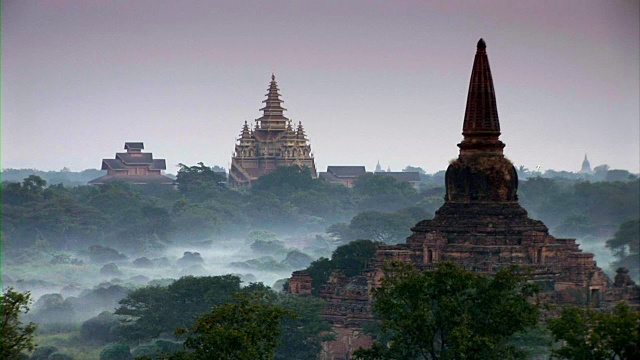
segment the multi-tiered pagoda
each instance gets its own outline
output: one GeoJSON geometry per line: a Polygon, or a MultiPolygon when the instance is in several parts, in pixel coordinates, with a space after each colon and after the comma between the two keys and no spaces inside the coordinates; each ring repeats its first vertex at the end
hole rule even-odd
{"type": "Polygon", "coordinates": [[[251,182],[281,166],[292,166],[307,167],[314,179],[317,175],[313,155],[301,121],[294,130],[292,121],[284,116],[283,102],[280,98],[279,90],[273,73],[264,106],[261,110],[263,114],[260,118],[256,119],[256,123],[252,130],[245,121],[233,155],[229,175],[229,181],[231,186],[242,186],[251,184],[251,182]]]}

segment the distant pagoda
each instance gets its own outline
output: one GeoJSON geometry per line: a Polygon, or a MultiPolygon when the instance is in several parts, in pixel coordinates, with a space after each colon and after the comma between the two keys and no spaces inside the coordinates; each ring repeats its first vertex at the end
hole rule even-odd
{"type": "Polygon", "coordinates": [[[585,153],[584,159],[582,163],[581,169],[579,173],[582,174],[592,174],[593,172],[591,168],[590,163],[587,157],[587,154],[585,153]]]}
{"type": "Polygon", "coordinates": [[[295,131],[292,126],[292,121],[283,115],[285,108],[283,108],[274,73],[272,76],[264,107],[259,111],[263,111],[263,115],[257,119],[253,130],[245,121],[233,155],[229,173],[229,181],[231,186],[237,187],[251,184],[251,182],[281,166],[292,166],[307,167],[314,179],[317,175],[314,160],[310,145],[301,122],[299,122],[295,131]]]}

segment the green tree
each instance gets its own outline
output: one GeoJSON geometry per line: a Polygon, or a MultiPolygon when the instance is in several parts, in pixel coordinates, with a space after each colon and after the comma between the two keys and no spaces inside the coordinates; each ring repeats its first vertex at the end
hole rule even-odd
{"type": "Polygon", "coordinates": [[[265,191],[273,194],[278,197],[287,199],[294,192],[311,190],[321,185],[320,181],[312,178],[309,168],[305,167],[291,166],[282,166],[267,174],[262,176],[252,184],[251,192],[260,192],[265,191]]]}
{"type": "Polygon", "coordinates": [[[353,189],[356,200],[358,211],[395,211],[415,204],[418,199],[417,191],[406,181],[399,181],[392,177],[378,174],[373,174],[370,173],[359,176],[354,183],[353,189]]]}
{"type": "Polygon", "coordinates": [[[125,340],[144,340],[157,337],[162,333],[171,333],[177,328],[189,326],[196,319],[214,306],[230,301],[232,294],[241,291],[239,278],[231,275],[209,277],[198,277],[186,276],[166,287],[156,286],[150,286],[134,290],[125,298],[120,301],[120,306],[114,314],[127,316],[129,320],[115,330],[125,340]]]}
{"type": "Polygon", "coordinates": [[[31,302],[31,297],[29,292],[22,293],[14,291],[13,288],[7,288],[2,294],[0,301],[1,305],[2,319],[0,338],[0,358],[9,360],[20,359],[20,354],[22,350],[33,351],[35,347],[33,340],[33,335],[36,329],[35,323],[22,324],[19,318],[21,313],[26,314],[29,310],[29,305],[31,302]]]}
{"type": "Polygon", "coordinates": [[[99,360],[133,360],[133,356],[131,354],[129,345],[121,344],[110,344],[105,347],[100,353],[99,360]]]}
{"type": "Polygon", "coordinates": [[[359,239],[339,247],[333,252],[331,261],[333,268],[342,270],[343,274],[349,277],[361,274],[375,254],[377,246],[381,245],[381,243],[368,240],[359,239]]]}
{"type": "Polygon", "coordinates": [[[539,314],[537,306],[528,300],[538,291],[536,286],[527,282],[527,277],[514,267],[500,270],[494,277],[487,276],[467,271],[452,263],[440,263],[434,271],[421,271],[410,265],[395,262],[385,267],[385,275],[381,287],[375,290],[373,309],[380,322],[382,334],[371,349],[359,349],[355,354],[359,359],[512,359],[525,357],[523,352],[508,344],[510,336],[536,324],[539,314]]]}
{"type": "Polygon", "coordinates": [[[417,223],[412,217],[404,213],[385,213],[374,211],[366,211],[355,216],[350,222],[349,227],[352,232],[352,236],[361,239],[368,239],[385,243],[397,243],[402,242],[405,238],[411,234],[410,228],[417,223]]]}
{"type": "Polygon", "coordinates": [[[612,265],[615,267],[627,267],[636,279],[640,271],[640,217],[639,219],[631,220],[622,223],[612,239],[606,240],[606,247],[612,250],[617,259],[612,265]]]}
{"type": "Polygon", "coordinates": [[[283,318],[280,324],[280,335],[278,341],[278,346],[274,355],[274,360],[303,359],[313,359],[317,358],[321,350],[322,342],[332,340],[331,326],[321,318],[321,313],[325,305],[323,300],[313,297],[305,297],[283,293],[278,295],[274,304],[288,311],[296,316],[287,315],[283,318]]]}
{"type": "Polygon", "coordinates": [[[322,257],[317,260],[313,261],[310,265],[306,270],[309,275],[312,279],[312,294],[317,295],[322,285],[326,283],[330,276],[333,270],[333,265],[330,259],[322,257]]]}
{"type": "Polygon", "coordinates": [[[180,168],[177,173],[176,180],[179,191],[194,200],[201,201],[217,193],[220,189],[224,187],[225,176],[218,172],[214,172],[213,168],[206,166],[202,161],[195,166],[188,166],[184,164],[179,164],[180,168]]]}
{"type": "Polygon", "coordinates": [[[185,348],[190,351],[189,358],[193,359],[266,360],[272,359],[277,346],[280,333],[280,323],[285,316],[293,316],[290,312],[280,307],[266,303],[256,296],[249,294],[235,295],[235,301],[215,306],[212,311],[199,317],[189,329],[181,329],[175,332],[179,334],[186,334],[187,338],[184,343],[185,348]]]}
{"type": "Polygon", "coordinates": [[[617,359],[628,360],[640,358],[640,313],[632,309],[625,302],[619,302],[610,313],[587,308],[582,308],[570,305],[564,306],[559,317],[549,319],[548,326],[557,341],[562,341],[562,347],[552,350],[554,354],[564,359],[594,360],[617,359]]]}
{"type": "Polygon", "coordinates": [[[377,246],[381,245],[381,243],[368,240],[359,239],[339,247],[333,252],[331,260],[323,257],[312,262],[306,271],[312,279],[312,294],[316,295],[320,289],[327,281],[334,270],[341,270],[343,274],[349,277],[361,274],[375,254],[377,246]]]}

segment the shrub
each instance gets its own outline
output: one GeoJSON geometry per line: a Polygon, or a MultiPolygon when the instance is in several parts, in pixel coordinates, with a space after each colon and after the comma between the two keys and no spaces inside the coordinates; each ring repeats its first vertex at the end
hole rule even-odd
{"type": "Polygon", "coordinates": [[[137,267],[144,268],[151,268],[155,265],[154,264],[149,258],[145,257],[141,257],[139,258],[138,258],[133,261],[133,265],[137,267]]]}
{"type": "Polygon", "coordinates": [[[73,360],[73,358],[66,354],[57,352],[52,354],[46,359],[49,360],[73,360]]]}
{"type": "Polygon", "coordinates": [[[104,343],[115,341],[116,338],[113,332],[114,328],[120,324],[117,316],[109,312],[106,311],[101,313],[97,316],[82,323],[80,330],[80,337],[84,340],[94,341],[104,343]]]}
{"type": "Polygon", "coordinates": [[[120,344],[112,344],[107,346],[101,351],[99,359],[102,360],[133,360],[133,357],[130,352],[130,348],[128,345],[120,344]]]}
{"type": "Polygon", "coordinates": [[[142,345],[134,349],[131,353],[136,359],[140,357],[144,357],[155,358],[161,350],[158,346],[154,345],[142,345]]]}
{"type": "Polygon", "coordinates": [[[163,352],[173,352],[183,350],[183,345],[182,343],[165,340],[160,339],[155,342],[155,345],[159,347],[163,352]]]}
{"type": "Polygon", "coordinates": [[[42,347],[37,347],[33,353],[30,359],[33,360],[47,360],[51,354],[53,354],[57,352],[58,351],[57,347],[53,346],[40,346],[42,347]]]}
{"type": "Polygon", "coordinates": [[[89,257],[92,262],[97,263],[115,262],[119,261],[123,261],[127,260],[127,256],[123,254],[118,252],[117,250],[99,245],[94,245],[89,248],[89,257]]]}
{"type": "Polygon", "coordinates": [[[65,302],[63,296],[56,293],[54,294],[46,294],[40,297],[35,303],[33,307],[33,313],[28,315],[29,318],[40,324],[69,323],[75,322],[75,311],[69,303],[65,302]]]}
{"type": "Polygon", "coordinates": [[[182,267],[184,267],[194,265],[198,265],[204,263],[204,261],[202,258],[200,253],[196,252],[190,252],[186,251],[188,252],[184,252],[183,257],[177,260],[177,264],[182,267]]]}
{"type": "Polygon", "coordinates": [[[110,276],[122,276],[123,274],[119,269],[117,265],[113,263],[110,263],[105,265],[100,269],[100,273],[101,275],[110,276]]]}

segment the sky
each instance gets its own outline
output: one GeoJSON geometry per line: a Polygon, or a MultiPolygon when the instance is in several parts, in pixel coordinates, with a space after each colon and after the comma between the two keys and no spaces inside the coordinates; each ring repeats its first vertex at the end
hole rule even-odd
{"type": "Polygon", "coordinates": [[[1,9],[1,167],[48,170],[100,168],[102,158],[113,158],[127,141],[144,141],[145,150],[167,160],[167,172],[176,173],[178,163],[228,166],[244,121],[251,123],[259,116],[271,75],[274,71],[289,118],[303,123],[320,172],[330,165],[364,165],[372,172],[377,162],[398,172],[408,165],[418,166],[430,173],[447,168],[448,162],[457,157],[470,75],[478,39],[484,37],[494,81],[506,157],[528,169],[578,171],[586,152],[593,167],[604,163],[613,168],[640,172],[640,2],[632,0],[498,1],[323,1],[277,0],[268,1],[162,0],[2,0],[1,9]]]}

